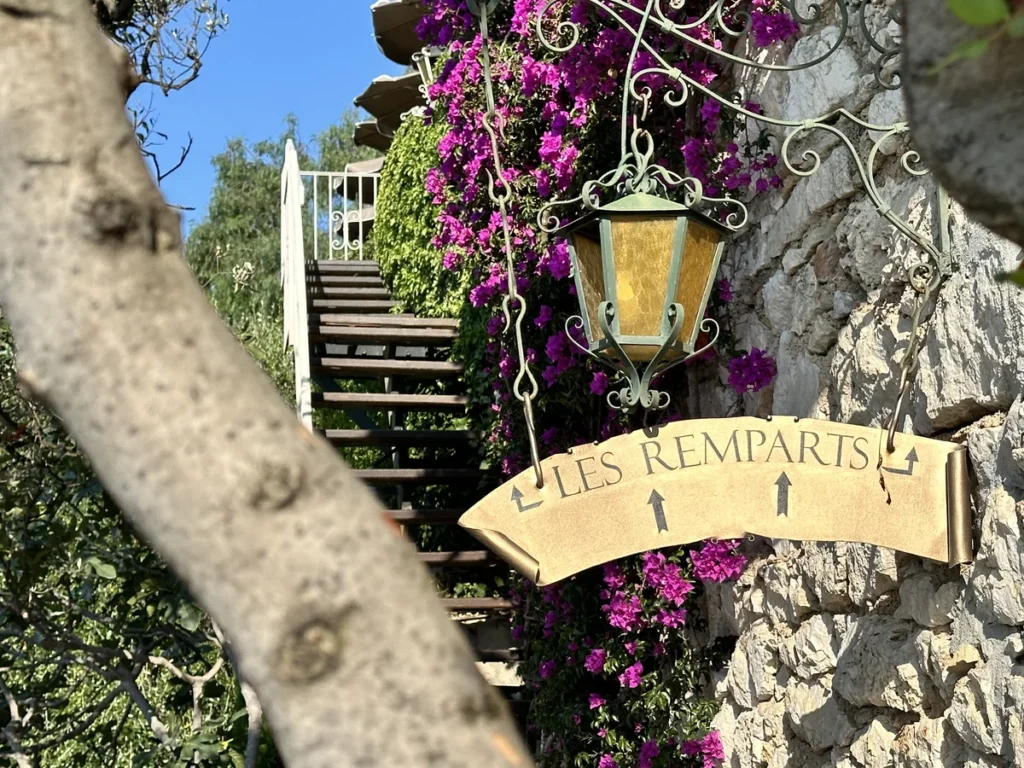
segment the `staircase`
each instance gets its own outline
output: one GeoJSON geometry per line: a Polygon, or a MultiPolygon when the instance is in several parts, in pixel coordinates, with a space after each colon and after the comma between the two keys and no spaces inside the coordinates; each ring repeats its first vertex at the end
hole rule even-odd
{"type": "MultiPolygon", "coordinates": [[[[482,548],[454,526],[465,507],[494,487],[496,477],[480,467],[479,437],[473,430],[439,426],[433,414],[462,415],[468,399],[457,391],[463,366],[445,359],[458,335],[458,321],[390,313],[395,306],[374,261],[306,261],[306,284],[311,378],[320,391],[310,393],[313,412],[326,412],[318,421],[338,421],[341,413],[352,426],[322,429],[323,436],[345,454],[354,449],[376,449],[379,467],[355,470],[358,477],[377,491],[392,518],[413,541],[424,543],[418,529],[425,525],[440,529],[432,538],[450,542],[450,548],[428,550],[421,546],[417,557],[437,574],[439,584],[451,586],[464,579],[489,584],[508,575],[505,565],[488,550],[482,548]],[[460,502],[456,508],[430,508],[421,502],[433,496],[460,502]],[[410,420],[419,426],[407,429],[410,420]]],[[[518,683],[511,663],[518,659],[508,629],[509,600],[490,597],[444,597],[442,602],[472,638],[485,676],[497,684],[518,683]]]]}
{"type": "MultiPolygon", "coordinates": [[[[362,481],[374,488],[395,524],[417,545],[419,560],[434,573],[443,604],[471,640],[483,676],[501,689],[516,709],[523,710],[516,664],[520,653],[511,640],[509,621],[512,604],[506,599],[479,595],[495,594],[508,576],[508,567],[455,524],[463,511],[494,487],[498,479],[482,468],[479,436],[462,423],[468,401],[460,382],[463,367],[449,358],[459,332],[457,321],[396,314],[397,305],[381,278],[378,265],[367,257],[367,234],[372,222],[360,217],[354,234],[346,195],[351,189],[376,191],[376,181],[344,174],[300,171],[294,146],[288,141],[282,173],[281,245],[285,340],[294,353],[297,413],[308,429],[317,430],[346,457],[362,481]],[[318,209],[318,178],[333,192],[326,217],[318,209]],[[344,258],[320,259],[317,242],[326,241],[331,255],[344,258]],[[474,595],[467,595],[467,584],[477,584],[474,595]]],[[[359,192],[354,211],[366,210],[365,193],[359,192]]]]}

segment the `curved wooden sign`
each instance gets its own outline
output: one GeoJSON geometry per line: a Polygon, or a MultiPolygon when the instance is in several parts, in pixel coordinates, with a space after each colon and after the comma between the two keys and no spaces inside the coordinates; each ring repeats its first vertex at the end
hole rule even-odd
{"type": "Polygon", "coordinates": [[[544,487],[537,490],[532,467],[485,497],[461,517],[459,523],[536,584],[551,584],[590,567],[636,553],[713,538],[739,538],[749,533],[778,539],[864,542],[954,564],[972,560],[970,501],[965,447],[956,444],[897,433],[894,453],[884,454],[885,433],[880,429],[780,416],[767,420],[745,417],[674,422],[652,431],[638,431],[542,460],[544,487]]]}

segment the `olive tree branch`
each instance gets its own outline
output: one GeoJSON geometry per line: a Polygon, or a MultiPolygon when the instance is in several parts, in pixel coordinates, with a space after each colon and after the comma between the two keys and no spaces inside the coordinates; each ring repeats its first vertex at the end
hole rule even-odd
{"type": "Polygon", "coordinates": [[[440,606],[427,571],[416,562],[412,545],[389,529],[374,493],[360,483],[325,441],[308,433],[210,307],[181,257],[180,218],[168,209],[147,170],[124,112],[116,65],[87,5],[79,0],[35,0],[33,15],[0,9],[0,151],[0,299],[17,341],[21,382],[61,417],[119,507],[223,628],[237,655],[241,674],[259,694],[285,761],[294,768],[328,765],[525,767],[531,764],[501,697],[479,676],[465,640],[440,606]]]}

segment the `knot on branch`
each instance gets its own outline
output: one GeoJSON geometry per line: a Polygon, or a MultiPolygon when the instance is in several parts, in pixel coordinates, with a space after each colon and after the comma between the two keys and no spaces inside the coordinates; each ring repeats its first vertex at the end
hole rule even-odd
{"type": "Polygon", "coordinates": [[[292,505],[300,494],[305,484],[305,474],[301,465],[296,463],[285,463],[270,461],[263,461],[258,465],[256,485],[250,496],[250,503],[255,510],[262,513],[282,511],[292,505]]]}
{"type": "Polygon", "coordinates": [[[274,670],[277,678],[287,683],[310,684],[336,670],[340,666],[345,640],[345,628],[356,609],[352,606],[341,609],[329,616],[315,616],[299,623],[284,636],[278,649],[274,670]]]}

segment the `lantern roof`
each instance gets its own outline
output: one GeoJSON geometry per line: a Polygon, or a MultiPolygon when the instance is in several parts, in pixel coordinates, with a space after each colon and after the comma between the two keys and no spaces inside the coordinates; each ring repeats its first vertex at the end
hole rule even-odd
{"type": "Polygon", "coordinates": [[[645,212],[668,212],[677,214],[682,211],[690,210],[684,205],[663,197],[642,193],[633,193],[596,208],[597,212],[625,213],[634,212],[640,213],[645,212]]]}
{"type": "Polygon", "coordinates": [[[664,197],[645,193],[631,193],[593,209],[579,218],[566,224],[554,233],[557,236],[566,236],[574,231],[583,230],[589,231],[597,227],[597,220],[608,214],[641,215],[646,214],[657,215],[684,216],[697,220],[723,234],[733,234],[729,228],[700,212],[683,204],[664,197]]]}

